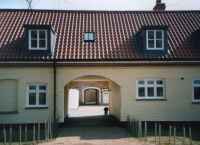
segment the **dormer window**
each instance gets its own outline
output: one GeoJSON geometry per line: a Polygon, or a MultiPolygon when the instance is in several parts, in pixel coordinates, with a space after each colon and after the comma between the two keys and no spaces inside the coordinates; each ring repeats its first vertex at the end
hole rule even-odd
{"type": "Polygon", "coordinates": [[[164,30],[146,30],[146,50],[164,50],[164,30]]]}
{"type": "Polygon", "coordinates": [[[28,32],[29,39],[29,43],[28,47],[29,45],[29,50],[47,50],[48,46],[47,48],[47,30],[37,29],[30,29],[28,32]]]}
{"type": "Polygon", "coordinates": [[[95,40],[95,33],[93,32],[87,32],[85,33],[84,34],[84,42],[94,42],[95,40]]]}

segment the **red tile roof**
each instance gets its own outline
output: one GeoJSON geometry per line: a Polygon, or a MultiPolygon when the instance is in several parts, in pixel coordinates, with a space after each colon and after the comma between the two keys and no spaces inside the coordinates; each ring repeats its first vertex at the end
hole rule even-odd
{"type": "Polygon", "coordinates": [[[24,24],[40,24],[51,25],[55,31],[57,35],[55,51],[55,55],[57,59],[68,60],[139,60],[152,59],[151,56],[147,56],[139,52],[138,51],[135,46],[135,36],[143,26],[168,26],[168,42],[169,48],[167,53],[156,57],[153,59],[167,59],[171,60],[178,59],[187,59],[200,60],[200,50],[192,48],[191,41],[190,41],[192,33],[200,29],[200,11],[163,11],[165,12],[153,11],[76,11],[54,10],[1,10],[0,11],[0,60],[9,59],[17,60],[24,59],[49,59],[53,57],[40,55],[34,56],[24,47],[24,24]],[[83,38],[83,34],[88,31],[95,32],[96,40],[94,43],[84,43],[83,38]]]}

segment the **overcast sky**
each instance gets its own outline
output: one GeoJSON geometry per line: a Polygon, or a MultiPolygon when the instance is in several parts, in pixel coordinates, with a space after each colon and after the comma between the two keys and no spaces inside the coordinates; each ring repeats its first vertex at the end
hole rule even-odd
{"type": "MultiPolygon", "coordinates": [[[[68,9],[72,10],[76,9],[85,10],[150,10],[152,9],[154,5],[156,0],[33,0],[33,8],[36,9],[68,9]]],[[[166,3],[168,11],[169,10],[200,10],[200,0],[164,0],[162,1],[166,3]]],[[[0,0],[0,8],[27,8],[27,6],[25,0],[0,0]]]]}

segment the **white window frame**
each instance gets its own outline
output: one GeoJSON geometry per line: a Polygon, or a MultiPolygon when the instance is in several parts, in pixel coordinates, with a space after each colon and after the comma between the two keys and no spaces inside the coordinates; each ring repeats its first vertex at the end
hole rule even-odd
{"type": "Polygon", "coordinates": [[[139,79],[137,80],[136,81],[136,99],[139,100],[159,100],[166,99],[166,89],[165,80],[163,79],[139,79]],[[145,89],[145,96],[143,97],[139,96],[139,91],[138,91],[140,87],[144,87],[145,89]],[[147,96],[148,92],[148,88],[147,90],[148,87],[153,87],[154,89],[154,96],[147,96]],[[157,96],[157,87],[163,87],[163,96],[157,96]],[[160,81],[159,80],[163,81],[163,84],[162,85],[156,84],[156,81],[160,81]],[[154,84],[147,84],[148,81],[154,81],[154,84]],[[139,82],[140,81],[144,81],[144,85],[140,85],[139,82]]]}
{"type": "Polygon", "coordinates": [[[30,29],[29,31],[28,29],[28,33],[29,45],[29,50],[47,50],[47,42],[48,35],[47,34],[47,30],[41,29],[30,29]],[[39,33],[40,31],[44,31],[45,33],[45,45],[46,47],[39,47],[39,40],[40,42],[39,33]],[[32,38],[31,37],[31,33],[32,31],[36,31],[37,33],[37,47],[32,47],[32,43],[31,42],[32,38]]]}
{"type": "Polygon", "coordinates": [[[86,42],[95,41],[95,33],[93,32],[85,32],[84,35],[84,41],[86,42]]]}
{"type": "Polygon", "coordinates": [[[198,79],[193,79],[192,82],[192,102],[196,103],[200,103],[200,99],[198,100],[195,99],[194,92],[194,87],[200,87],[200,84],[194,84],[194,81],[199,80],[200,80],[200,78],[198,79]]]}
{"type": "Polygon", "coordinates": [[[164,30],[146,30],[146,50],[164,50],[164,42],[165,44],[164,39],[164,30]],[[158,40],[162,40],[162,47],[160,48],[156,47],[156,41],[158,40]],[[157,34],[155,33],[160,31],[162,34],[162,39],[157,39],[156,35],[157,34]],[[154,42],[154,48],[150,48],[149,45],[149,40],[153,40],[154,42]],[[154,38],[152,39],[150,39],[148,34],[150,33],[148,32],[153,32],[154,34],[154,38]]]}
{"type": "Polygon", "coordinates": [[[48,107],[48,87],[47,83],[28,83],[26,86],[26,107],[30,108],[34,108],[36,107],[40,108],[44,107],[48,107]],[[29,86],[36,86],[36,105],[30,105],[29,102],[29,93],[33,92],[29,90],[29,86]],[[39,104],[39,93],[46,93],[46,104],[42,105],[39,104]],[[45,91],[43,90],[39,90],[39,86],[43,86],[42,85],[46,86],[46,90],[45,91]]]}

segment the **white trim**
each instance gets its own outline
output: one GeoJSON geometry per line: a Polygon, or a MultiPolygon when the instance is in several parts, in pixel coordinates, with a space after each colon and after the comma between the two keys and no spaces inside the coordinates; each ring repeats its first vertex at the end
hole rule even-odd
{"type": "Polygon", "coordinates": [[[83,97],[83,101],[85,105],[85,95],[84,97],[85,93],[84,95],[85,90],[90,89],[94,89],[98,90],[99,94],[99,99],[98,97],[99,101],[99,104],[103,103],[102,102],[102,98],[101,89],[97,87],[87,87],[81,90],[83,91],[81,92],[83,97]]]}
{"type": "Polygon", "coordinates": [[[156,100],[160,99],[158,100],[166,99],[166,88],[165,81],[166,80],[157,78],[155,79],[140,79],[136,80],[136,99],[139,100],[156,100]],[[147,93],[148,95],[147,88],[149,87],[153,87],[154,89],[154,96],[148,96],[147,93]],[[144,97],[139,96],[139,94],[138,90],[140,87],[144,87],[145,91],[145,93],[144,97]],[[159,87],[162,87],[163,89],[163,96],[159,96],[158,98],[157,94],[157,90],[155,90],[159,87]],[[156,81],[159,81],[160,79],[163,83],[162,85],[156,84],[156,81]],[[141,85],[137,83],[140,81],[144,81],[144,85],[141,85]],[[152,81],[155,83],[151,84],[147,84],[148,81],[152,81]]]}
{"type": "Polygon", "coordinates": [[[198,79],[193,79],[192,82],[192,102],[195,103],[200,103],[200,99],[198,100],[195,99],[194,92],[194,87],[200,87],[200,84],[194,84],[194,81],[199,80],[200,80],[200,78],[198,79]]]}
{"type": "Polygon", "coordinates": [[[48,107],[48,87],[47,83],[27,83],[26,86],[26,107],[30,108],[34,107],[32,108],[39,107],[48,107]],[[29,102],[29,93],[33,92],[29,90],[29,86],[32,86],[30,85],[35,86],[36,86],[36,92],[34,91],[36,94],[36,105],[30,105],[29,102]],[[46,93],[46,104],[42,105],[39,104],[39,93],[46,93]],[[39,90],[39,86],[40,86],[42,85],[46,86],[46,90],[45,91],[41,90],[39,90]]]}
{"type": "Polygon", "coordinates": [[[48,39],[47,30],[41,29],[31,29],[29,30],[28,31],[28,40],[29,44],[28,42],[29,50],[47,50],[47,37],[48,39]],[[45,40],[44,38],[45,42],[45,45],[46,47],[42,48],[43,47],[39,47],[39,42],[40,38],[39,37],[39,33],[40,31],[44,31],[45,33],[45,40]],[[37,39],[36,37],[37,43],[37,47],[33,47],[31,46],[31,42],[32,38],[31,37],[31,33],[32,31],[36,31],[37,35],[37,39]]]}
{"type": "Polygon", "coordinates": [[[157,29],[155,30],[146,30],[146,50],[164,50],[164,30],[161,30],[157,29]],[[162,42],[162,48],[157,48],[156,46],[156,42],[157,40],[161,40],[162,42]],[[157,39],[156,36],[156,32],[159,32],[159,30],[162,34],[162,39],[157,39]],[[153,39],[149,39],[148,37],[149,35],[147,34],[151,31],[154,33],[154,38],[153,39]],[[149,45],[148,41],[150,40],[153,40],[154,42],[154,48],[150,48],[149,45]]]}

